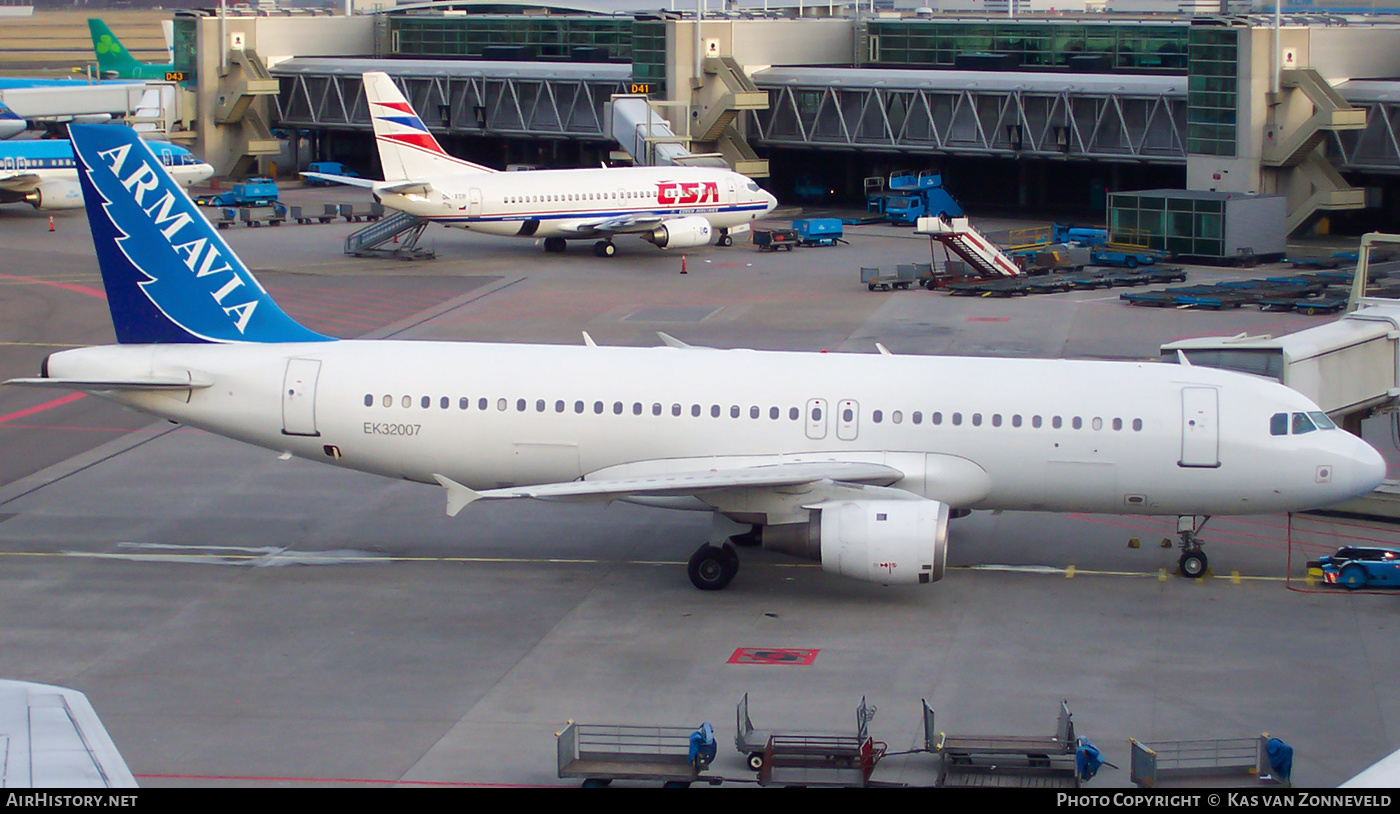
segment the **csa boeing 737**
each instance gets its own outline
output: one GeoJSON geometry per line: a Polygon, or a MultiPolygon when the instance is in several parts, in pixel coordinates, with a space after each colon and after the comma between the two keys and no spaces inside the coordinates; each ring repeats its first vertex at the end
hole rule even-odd
{"type": "Polygon", "coordinates": [[[748,228],[776,206],[776,199],[751,179],[729,170],[697,167],[654,167],[547,170],[505,173],[452,157],[444,151],[387,74],[374,72],[362,75],[385,180],[377,181],[305,172],[305,176],[370,188],[382,205],[439,223],[495,235],[543,239],[546,251],[564,252],[568,240],[591,239],[597,256],[611,256],[617,251],[611,239],[617,234],[635,234],[663,249],[732,244],[732,234],[748,228]]]}
{"type": "Polygon", "coordinates": [[[1360,439],[1335,427],[1311,401],[1274,381],[1206,367],[1157,363],[940,357],[705,349],[670,342],[651,348],[330,339],[306,329],[280,310],[141,140],[126,127],[72,127],[88,214],[119,345],[58,351],[46,359],[39,377],[9,383],[75,389],[231,438],[336,466],[437,485],[454,515],[481,499],[616,500],[711,513],[713,531],[689,562],[690,579],[700,589],[723,589],[739,569],[732,539],[819,561],[826,571],[886,585],[931,583],[943,578],[950,514],[981,508],[1179,516],[1183,572],[1199,576],[1207,565],[1196,531],[1208,515],[1280,512],[1326,506],[1373,490],[1386,474],[1382,456],[1360,439]]]}

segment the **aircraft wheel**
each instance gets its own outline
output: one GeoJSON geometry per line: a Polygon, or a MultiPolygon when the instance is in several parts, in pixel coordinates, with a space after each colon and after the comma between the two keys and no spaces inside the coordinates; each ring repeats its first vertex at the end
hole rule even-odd
{"type": "Polygon", "coordinates": [[[1206,572],[1208,565],[1208,559],[1204,551],[1197,549],[1184,552],[1179,561],[1179,568],[1184,577],[1191,578],[1199,578],[1206,572]]]}
{"type": "Polygon", "coordinates": [[[715,591],[725,589],[738,571],[738,558],[731,548],[727,549],[707,544],[697,549],[690,559],[688,565],[688,575],[694,586],[702,590],[715,591]]]}
{"type": "Polygon", "coordinates": [[[720,236],[717,242],[717,246],[726,247],[732,246],[733,240],[729,234],[725,233],[720,236]]]}
{"type": "Polygon", "coordinates": [[[753,752],[748,755],[747,760],[747,764],[750,769],[754,771],[759,771],[762,769],[764,762],[764,753],[760,752],[753,752]]]}
{"type": "Polygon", "coordinates": [[[616,246],[612,241],[598,241],[594,246],[594,252],[597,257],[611,257],[615,255],[616,251],[616,246]]]}
{"type": "Polygon", "coordinates": [[[564,238],[554,237],[544,239],[544,247],[546,252],[555,253],[564,253],[567,247],[567,242],[564,238]]]}

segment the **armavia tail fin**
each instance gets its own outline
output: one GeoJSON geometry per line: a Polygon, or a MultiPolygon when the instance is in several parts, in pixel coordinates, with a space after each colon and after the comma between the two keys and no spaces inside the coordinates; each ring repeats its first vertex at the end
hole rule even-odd
{"type": "Polygon", "coordinates": [[[132,69],[142,67],[143,63],[136,59],[129,53],[103,20],[89,18],[88,23],[98,66],[99,75],[114,72],[120,76],[132,74],[132,69]]]}
{"type": "Polygon", "coordinates": [[[144,141],[131,128],[117,125],[74,125],[69,129],[88,218],[118,341],[124,344],[224,342],[298,342],[331,340],[298,324],[279,308],[178,184],[172,180],[144,141]]]}
{"type": "Polygon", "coordinates": [[[362,76],[385,181],[426,180],[438,176],[495,172],[490,168],[452,157],[446,153],[387,74],[380,72],[368,72],[362,76]]]}

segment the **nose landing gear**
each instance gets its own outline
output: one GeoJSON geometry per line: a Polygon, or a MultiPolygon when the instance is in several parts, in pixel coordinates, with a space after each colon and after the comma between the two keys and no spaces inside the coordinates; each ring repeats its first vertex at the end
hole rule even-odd
{"type": "Polygon", "coordinates": [[[1204,575],[1208,567],[1208,559],[1203,549],[1199,534],[1209,520],[1210,516],[1180,516],[1178,520],[1178,533],[1181,539],[1180,547],[1182,552],[1178,564],[1180,573],[1187,578],[1198,578],[1204,575]]]}

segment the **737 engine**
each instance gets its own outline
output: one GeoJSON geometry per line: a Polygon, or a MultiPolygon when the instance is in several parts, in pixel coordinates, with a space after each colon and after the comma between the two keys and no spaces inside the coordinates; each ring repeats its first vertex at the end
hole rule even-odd
{"type": "Polygon", "coordinates": [[[878,500],[836,501],[813,506],[809,522],[804,526],[796,524],[764,527],[761,541],[766,548],[820,562],[824,571],[855,579],[882,584],[927,584],[942,580],[945,571],[949,509],[946,504],[934,500],[917,499],[913,500],[878,500]]]}
{"type": "Polygon", "coordinates": [[[55,210],[81,208],[84,204],[80,185],[77,181],[49,180],[44,182],[36,189],[24,196],[22,200],[38,210],[55,210]]]}
{"type": "Polygon", "coordinates": [[[672,248],[688,248],[708,245],[712,239],[712,228],[708,220],[702,217],[692,216],[664,221],[650,232],[642,235],[644,239],[663,249],[672,248]]]}

